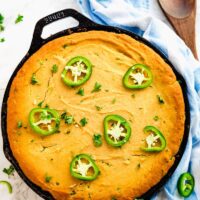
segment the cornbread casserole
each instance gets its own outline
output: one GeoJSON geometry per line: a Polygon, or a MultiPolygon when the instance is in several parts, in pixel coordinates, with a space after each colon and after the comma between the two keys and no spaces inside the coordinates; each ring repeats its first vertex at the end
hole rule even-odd
{"type": "Polygon", "coordinates": [[[174,155],[178,152],[184,132],[185,114],[185,107],[181,88],[177,79],[169,65],[156,53],[146,45],[126,35],[102,31],[91,31],[87,32],[76,33],[56,39],[46,44],[30,57],[18,72],[12,84],[8,100],[7,131],[10,144],[13,154],[26,176],[34,183],[52,194],[55,199],[60,200],[80,199],[107,200],[115,199],[120,200],[127,200],[139,197],[159,182],[174,163],[174,155]],[[132,81],[126,82],[129,74],[132,81]],[[77,84],[69,83],[69,79],[77,84]],[[142,87],[137,87],[143,85],[143,82],[147,84],[142,87]],[[79,73],[72,70],[79,69],[79,73]],[[134,71],[134,67],[139,67],[134,71]]]}

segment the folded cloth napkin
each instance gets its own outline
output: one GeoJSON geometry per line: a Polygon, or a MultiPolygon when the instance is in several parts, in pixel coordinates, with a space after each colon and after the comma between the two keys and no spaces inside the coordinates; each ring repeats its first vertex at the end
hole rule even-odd
{"type": "Polygon", "coordinates": [[[177,180],[181,174],[188,171],[194,175],[195,179],[195,189],[191,196],[186,199],[193,200],[200,200],[200,63],[195,60],[190,50],[180,38],[165,24],[158,19],[150,15],[150,9],[152,9],[152,0],[78,0],[78,1],[83,13],[97,23],[115,26],[131,31],[145,38],[162,51],[169,59],[177,70],[184,78],[187,84],[188,93],[187,94],[189,99],[191,120],[191,126],[186,149],[182,158],[174,174],[159,193],[155,194],[152,200],[156,200],[160,199],[165,200],[173,200],[182,199],[177,192],[177,180]]]}

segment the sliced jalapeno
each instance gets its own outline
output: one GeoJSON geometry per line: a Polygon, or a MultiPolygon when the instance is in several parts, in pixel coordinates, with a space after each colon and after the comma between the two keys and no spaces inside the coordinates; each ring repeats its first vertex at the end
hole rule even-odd
{"type": "Polygon", "coordinates": [[[89,155],[85,154],[78,154],[80,155],[76,155],[71,162],[70,167],[70,172],[72,176],[78,179],[89,181],[96,179],[100,172],[98,167],[91,157],[89,155]]]}
{"type": "Polygon", "coordinates": [[[189,197],[193,191],[194,189],[195,181],[193,176],[191,175],[193,174],[187,173],[183,173],[179,178],[178,183],[177,185],[179,194],[183,197],[189,197]]]}
{"type": "Polygon", "coordinates": [[[146,133],[150,133],[146,138],[147,147],[141,147],[142,150],[149,152],[159,152],[165,149],[166,145],[166,141],[163,135],[156,127],[152,126],[147,126],[144,128],[144,132],[146,133]]]}
{"type": "Polygon", "coordinates": [[[12,192],[12,186],[8,181],[0,180],[0,184],[3,185],[5,185],[7,188],[9,193],[11,194],[12,192]]]}
{"type": "Polygon", "coordinates": [[[92,72],[92,65],[90,61],[86,58],[81,56],[77,56],[77,57],[72,58],[66,65],[61,75],[62,79],[66,85],[71,86],[79,86],[86,82],[90,77],[92,72]]]}
{"type": "Polygon", "coordinates": [[[45,136],[55,133],[57,131],[58,131],[60,123],[60,118],[58,113],[56,110],[47,108],[34,108],[30,111],[29,118],[29,122],[31,127],[35,132],[45,136]]]}
{"type": "Polygon", "coordinates": [[[131,135],[131,128],[128,122],[122,117],[118,115],[109,115],[104,118],[104,136],[108,144],[109,144],[113,146],[118,147],[124,145],[129,139],[131,135]]]}
{"type": "Polygon", "coordinates": [[[147,87],[151,84],[153,80],[153,76],[151,71],[150,68],[145,65],[141,64],[136,64],[134,65],[128,69],[128,70],[125,74],[123,78],[123,84],[126,88],[133,89],[142,89],[147,87]]]}

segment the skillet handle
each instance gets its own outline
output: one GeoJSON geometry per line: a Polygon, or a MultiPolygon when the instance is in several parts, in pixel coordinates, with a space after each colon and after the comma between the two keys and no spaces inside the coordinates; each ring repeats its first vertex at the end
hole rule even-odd
{"type": "Polygon", "coordinates": [[[76,27],[78,27],[97,26],[98,25],[86,17],[75,10],[73,9],[64,9],[66,10],[62,10],[49,15],[41,19],[37,22],[34,30],[33,37],[30,48],[30,52],[34,51],[36,49],[44,43],[46,39],[44,39],[41,37],[43,29],[45,26],[61,19],[68,18],[66,17],[71,17],[75,19],[79,22],[79,25],[76,27]]]}

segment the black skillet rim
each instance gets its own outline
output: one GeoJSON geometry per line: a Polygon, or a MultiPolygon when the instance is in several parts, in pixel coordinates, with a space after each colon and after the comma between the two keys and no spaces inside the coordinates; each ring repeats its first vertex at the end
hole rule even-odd
{"type": "Polygon", "coordinates": [[[4,153],[6,157],[12,164],[16,170],[19,175],[27,185],[41,197],[47,200],[51,200],[54,199],[50,193],[44,190],[35,184],[26,177],[12,153],[9,143],[7,132],[7,102],[9,95],[10,89],[12,82],[20,68],[21,68],[27,59],[31,56],[45,44],[57,38],[79,32],[85,32],[93,30],[102,31],[112,32],[126,34],[150,47],[152,49],[163,58],[163,59],[172,69],[180,83],[182,89],[185,105],[185,117],[186,115],[184,134],[179,150],[175,156],[175,161],[173,165],[169,170],[165,176],[154,186],[139,198],[146,200],[150,199],[155,193],[159,191],[172,175],[176,169],[181,159],[183,154],[186,147],[188,137],[190,128],[190,112],[188,99],[187,94],[187,86],[185,81],[183,77],[176,70],[172,64],[164,54],[160,50],[145,39],[131,32],[115,27],[96,24],[75,10],[71,9],[66,9],[52,14],[45,17],[38,21],[36,25],[31,46],[28,52],[21,61],[16,68],[13,73],[9,81],[5,91],[2,105],[1,118],[1,123],[3,142],[3,147],[4,153]],[[79,21],[79,26],[61,31],[51,36],[46,39],[41,39],[41,33],[44,26],[65,17],[72,17],[79,21]]]}

